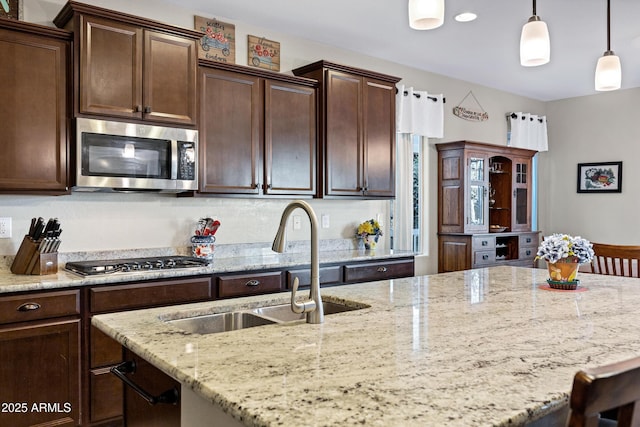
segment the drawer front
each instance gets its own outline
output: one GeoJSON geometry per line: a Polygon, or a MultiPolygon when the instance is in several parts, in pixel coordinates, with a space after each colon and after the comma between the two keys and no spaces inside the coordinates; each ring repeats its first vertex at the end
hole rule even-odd
{"type": "Polygon", "coordinates": [[[490,264],[494,264],[496,262],[496,258],[495,251],[474,251],[474,266],[482,266],[490,264]]]}
{"type": "Polygon", "coordinates": [[[472,249],[475,251],[481,251],[494,249],[496,245],[496,240],[494,236],[474,236],[472,240],[472,249]]]}
{"type": "Polygon", "coordinates": [[[282,272],[278,271],[276,272],[259,273],[243,275],[236,275],[222,276],[218,277],[218,294],[221,298],[253,295],[272,292],[278,292],[282,290],[282,272]]]}
{"type": "Polygon", "coordinates": [[[537,248],[538,244],[538,234],[536,233],[531,233],[529,234],[523,234],[519,236],[519,246],[520,248],[529,247],[533,247],[537,248]]]}
{"type": "Polygon", "coordinates": [[[114,286],[107,286],[90,289],[90,308],[91,312],[121,311],[131,309],[208,300],[212,298],[211,281],[209,277],[188,279],[114,286]]]}
{"type": "Polygon", "coordinates": [[[526,247],[524,248],[520,248],[519,253],[519,260],[530,260],[532,263],[537,253],[537,247],[526,247]]]}
{"type": "Polygon", "coordinates": [[[91,325],[90,330],[90,364],[91,368],[95,368],[118,364],[122,361],[122,348],[121,344],[111,338],[98,329],[91,325]]]}
{"type": "MultiPolygon", "coordinates": [[[[342,282],[342,270],[341,266],[330,266],[328,267],[321,267],[319,270],[320,285],[328,285],[342,282]]],[[[293,281],[295,277],[298,277],[300,287],[309,287],[311,283],[311,269],[300,269],[298,270],[293,270],[287,271],[287,289],[291,289],[293,285],[293,281]]]]}
{"type": "Polygon", "coordinates": [[[410,277],[414,275],[414,260],[404,260],[402,261],[391,261],[350,265],[344,266],[345,282],[350,283],[389,279],[393,278],[410,277]]]}
{"type": "Polygon", "coordinates": [[[91,422],[97,422],[123,416],[123,406],[124,397],[123,382],[110,372],[110,367],[107,368],[97,369],[90,371],[90,386],[91,390],[90,397],[90,418],[91,422]]]}
{"type": "Polygon", "coordinates": [[[0,298],[0,324],[46,319],[80,314],[79,290],[71,290],[67,291],[63,291],[12,296],[0,298]]]}

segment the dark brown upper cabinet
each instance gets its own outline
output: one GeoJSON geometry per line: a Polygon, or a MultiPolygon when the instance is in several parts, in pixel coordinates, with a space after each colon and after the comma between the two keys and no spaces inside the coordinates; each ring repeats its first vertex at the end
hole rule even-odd
{"type": "Polygon", "coordinates": [[[319,61],[292,71],[295,75],[311,78],[319,81],[321,90],[320,105],[320,166],[321,174],[319,195],[323,197],[344,196],[363,198],[395,198],[395,102],[396,84],[400,78],[337,64],[325,61],[319,61]]]}
{"type": "Polygon", "coordinates": [[[314,196],[316,192],[317,98],[316,93],[317,81],[268,72],[242,66],[202,61],[199,72],[200,174],[200,194],[218,194],[266,196],[314,196]]]}
{"type": "Polygon", "coordinates": [[[69,136],[70,100],[68,96],[70,85],[71,32],[20,21],[1,19],[0,24],[0,56],[2,63],[0,67],[1,94],[0,113],[1,120],[0,133],[0,193],[64,195],[69,192],[69,136]]]}
{"type": "Polygon", "coordinates": [[[77,115],[95,115],[182,125],[196,125],[197,40],[202,36],[198,31],[179,28],[110,10],[73,2],[68,2],[53,21],[57,26],[74,30],[76,47],[75,110],[77,115]]]}

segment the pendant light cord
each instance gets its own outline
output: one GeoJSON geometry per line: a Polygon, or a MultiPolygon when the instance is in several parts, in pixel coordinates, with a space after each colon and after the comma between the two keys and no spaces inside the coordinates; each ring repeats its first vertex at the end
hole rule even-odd
{"type": "Polygon", "coordinates": [[[533,0],[533,15],[536,16],[537,14],[536,4],[536,0],[533,0]]]}
{"type": "Polygon", "coordinates": [[[611,51],[610,44],[610,0],[607,0],[607,51],[609,52],[611,51]]]}

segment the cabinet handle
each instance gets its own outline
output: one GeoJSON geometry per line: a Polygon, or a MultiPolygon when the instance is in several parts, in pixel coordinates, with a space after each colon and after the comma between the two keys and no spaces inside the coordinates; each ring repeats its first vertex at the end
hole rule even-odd
{"type": "Polygon", "coordinates": [[[245,283],[245,286],[254,287],[259,286],[260,284],[259,280],[253,279],[245,283]]]}
{"type": "Polygon", "coordinates": [[[527,243],[531,243],[532,241],[532,239],[531,238],[527,238],[525,239],[527,243]]]}
{"type": "Polygon", "coordinates": [[[152,111],[150,106],[146,106],[145,108],[144,106],[144,113],[151,113],[151,111],[152,111]]]}
{"type": "Polygon", "coordinates": [[[260,183],[256,183],[253,185],[253,189],[258,189],[260,187],[260,183]]]}
{"type": "Polygon", "coordinates": [[[378,267],[376,271],[380,273],[383,273],[388,271],[387,267],[383,266],[379,266],[381,267],[378,267]]]}
{"type": "Polygon", "coordinates": [[[531,250],[527,250],[526,253],[527,256],[530,256],[532,254],[531,250]]]}
{"type": "Polygon", "coordinates": [[[28,302],[21,305],[17,308],[17,311],[24,312],[32,311],[37,310],[41,308],[41,305],[35,302],[28,302]]]}
{"type": "Polygon", "coordinates": [[[142,109],[143,108],[139,105],[136,105],[134,108],[134,112],[140,112],[142,109]]]}
{"type": "Polygon", "coordinates": [[[482,241],[481,244],[483,246],[488,246],[488,241],[482,241]]]}
{"type": "Polygon", "coordinates": [[[489,256],[485,254],[485,255],[482,256],[483,261],[484,260],[486,260],[490,257],[489,256]]]}
{"type": "Polygon", "coordinates": [[[118,365],[111,368],[110,371],[131,388],[150,404],[153,405],[160,403],[171,404],[176,405],[179,399],[179,390],[175,387],[164,392],[157,396],[154,396],[140,387],[140,386],[124,375],[127,373],[135,373],[136,369],[136,362],[132,360],[130,361],[126,361],[118,365]]]}

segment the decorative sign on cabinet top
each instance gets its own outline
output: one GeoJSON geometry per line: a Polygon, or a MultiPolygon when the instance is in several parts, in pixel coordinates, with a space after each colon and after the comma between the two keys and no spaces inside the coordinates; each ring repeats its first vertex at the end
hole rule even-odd
{"type": "Polygon", "coordinates": [[[280,71],[280,43],[278,42],[259,37],[248,35],[248,65],[273,71],[280,71]]]}
{"type": "Polygon", "coordinates": [[[198,58],[221,62],[235,64],[235,25],[213,19],[197,16],[194,17],[196,31],[201,31],[206,34],[199,40],[198,47],[198,58]]]}

